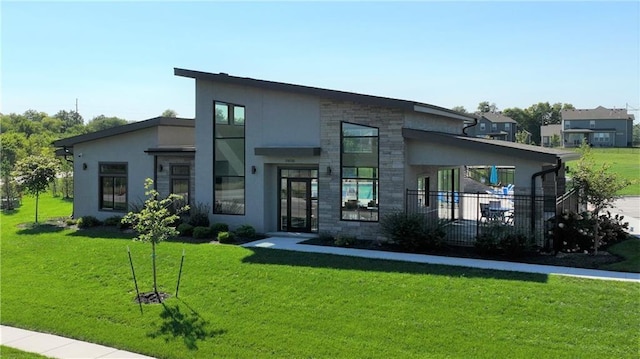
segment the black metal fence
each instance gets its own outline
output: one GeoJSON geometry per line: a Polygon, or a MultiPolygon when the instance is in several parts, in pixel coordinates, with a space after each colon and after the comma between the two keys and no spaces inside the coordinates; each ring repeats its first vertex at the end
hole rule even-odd
{"type": "Polygon", "coordinates": [[[543,247],[549,246],[546,239],[550,224],[548,220],[556,215],[558,204],[555,197],[517,195],[508,192],[482,193],[442,192],[432,191],[406,190],[406,213],[421,214],[429,225],[442,225],[446,233],[445,241],[450,245],[467,246],[473,246],[477,238],[484,233],[498,231],[503,234],[522,234],[534,240],[536,245],[543,247]]]}

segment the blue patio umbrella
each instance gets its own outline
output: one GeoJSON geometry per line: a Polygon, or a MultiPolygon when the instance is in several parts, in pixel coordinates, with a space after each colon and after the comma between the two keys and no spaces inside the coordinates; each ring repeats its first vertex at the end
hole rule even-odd
{"type": "Polygon", "coordinates": [[[498,183],[498,172],[496,167],[495,165],[491,167],[490,171],[490,175],[489,180],[491,185],[494,185],[498,183]]]}

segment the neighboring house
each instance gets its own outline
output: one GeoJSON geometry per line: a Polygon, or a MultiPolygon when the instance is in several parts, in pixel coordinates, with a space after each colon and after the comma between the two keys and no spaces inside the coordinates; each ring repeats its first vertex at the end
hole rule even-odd
{"type": "Polygon", "coordinates": [[[556,147],[563,146],[562,139],[562,124],[551,124],[549,125],[545,125],[541,126],[541,146],[546,147],[556,147]]]}
{"type": "MultiPolygon", "coordinates": [[[[102,218],[126,211],[124,201],[111,208],[111,182],[126,180],[125,200],[131,205],[141,193],[144,177],[156,178],[163,193],[171,189],[161,182],[170,179],[171,166],[189,163],[189,191],[191,204],[209,206],[211,222],[227,222],[232,228],[249,223],[259,232],[304,232],[354,235],[363,239],[383,239],[379,226],[380,219],[393,212],[406,209],[408,189],[464,191],[464,166],[515,166],[515,194],[544,194],[554,196],[564,193],[564,162],[578,157],[574,152],[464,136],[465,122],[476,120],[474,116],[423,103],[333,90],[175,68],[175,75],[195,80],[195,121],[177,120],[171,125],[164,119],[155,119],[113,130],[56,141],[55,146],[73,150],[74,159],[76,202],[75,216],[93,215],[102,218]],[[117,175],[103,175],[99,168],[112,169],[111,163],[119,164],[117,175]],[[195,137],[189,143],[187,133],[193,134],[195,122],[195,137]],[[167,137],[155,135],[162,132],[176,135],[167,137]],[[178,138],[178,128],[186,136],[178,138]]],[[[529,207],[516,205],[517,220],[526,226],[530,217],[542,223],[542,213],[532,213],[529,207]]],[[[437,202],[423,205],[437,212],[437,202]]]]}
{"type": "Polygon", "coordinates": [[[492,112],[487,112],[483,113],[476,113],[478,120],[477,125],[470,127],[466,131],[466,133],[472,136],[514,142],[516,141],[517,126],[517,122],[511,118],[499,112],[494,113],[492,112]]]}
{"type": "Polygon", "coordinates": [[[599,105],[596,109],[591,109],[561,110],[562,120],[561,136],[564,147],[579,147],[583,141],[595,147],[632,147],[633,124],[634,116],[626,111],[626,109],[608,109],[599,105]]]}

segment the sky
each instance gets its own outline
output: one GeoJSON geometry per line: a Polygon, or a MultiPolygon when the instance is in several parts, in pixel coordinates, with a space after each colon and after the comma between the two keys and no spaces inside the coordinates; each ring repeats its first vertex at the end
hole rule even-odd
{"type": "Polygon", "coordinates": [[[331,89],[414,101],[445,107],[463,106],[473,112],[481,100],[495,103],[499,109],[530,106],[538,102],[571,103],[577,108],[614,107],[631,109],[638,120],[640,104],[640,2],[517,2],[442,2],[424,1],[402,2],[220,2],[214,1],[180,2],[145,1],[141,2],[16,2],[0,1],[1,26],[0,79],[0,113],[20,113],[32,109],[53,115],[60,110],[78,109],[86,122],[99,115],[116,116],[133,122],[159,116],[166,108],[176,111],[181,118],[195,116],[195,80],[173,75],[173,67],[331,89]]]}

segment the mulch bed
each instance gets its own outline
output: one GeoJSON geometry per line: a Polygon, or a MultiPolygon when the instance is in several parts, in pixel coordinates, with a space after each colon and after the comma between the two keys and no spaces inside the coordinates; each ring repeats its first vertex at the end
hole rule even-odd
{"type": "Polygon", "coordinates": [[[134,300],[138,303],[149,304],[157,304],[161,303],[170,296],[168,293],[162,292],[148,292],[144,293],[140,293],[134,300]]]}
{"type": "MultiPolygon", "coordinates": [[[[560,253],[556,254],[548,253],[534,253],[524,256],[516,258],[511,258],[503,256],[482,256],[477,253],[473,247],[466,247],[448,246],[440,250],[418,253],[423,254],[456,257],[493,260],[506,261],[521,263],[548,265],[592,269],[599,269],[606,265],[622,261],[624,259],[603,250],[596,255],[588,253],[560,253]]],[[[398,252],[407,252],[398,246],[391,243],[361,240],[357,240],[355,244],[347,247],[351,248],[398,252]]],[[[319,238],[314,238],[303,242],[302,244],[326,246],[332,246],[337,247],[333,241],[319,238]]]]}

